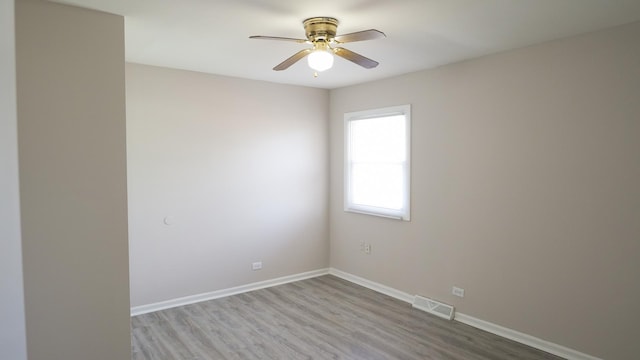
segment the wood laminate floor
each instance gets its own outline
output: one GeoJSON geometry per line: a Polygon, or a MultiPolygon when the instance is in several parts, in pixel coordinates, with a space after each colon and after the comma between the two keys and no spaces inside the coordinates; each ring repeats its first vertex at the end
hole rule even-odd
{"type": "Polygon", "coordinates": [[[288,359],[455,359],[461,360],[484,359],[500,360],[505,359],[535,360],[560,358],[457,322],[444,320],[412,308],[409,304],[330,275],[319,277],[223,298],[132,317],[132,360],[153,360],[288,359]]]}

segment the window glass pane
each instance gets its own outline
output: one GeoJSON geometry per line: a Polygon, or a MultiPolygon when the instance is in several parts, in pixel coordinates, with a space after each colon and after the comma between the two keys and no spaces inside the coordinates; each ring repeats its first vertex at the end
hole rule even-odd
{"type": "Polygon", "coordinates": [[[406,138],[405,120],[403,115],[391,116],[351,121],[351,157],[352,161],[361,162],[393,162],[404,161],[406,157],[405,151],[406,147],[406,138]]]}
{"type": "Polygon", "coordinates": [[[403,208],[403,166],[399,164],[353,164],[352,169],[352,201],[356,204],[399,210],[403,208]]]}

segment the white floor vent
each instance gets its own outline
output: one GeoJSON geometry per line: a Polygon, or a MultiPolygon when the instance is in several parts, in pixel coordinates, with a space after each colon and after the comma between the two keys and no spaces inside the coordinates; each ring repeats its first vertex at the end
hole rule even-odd
{"type": "Polygon", "coordinates": [[[454,307],[450,305],[439,302],[422,296],[416,295],[412,304],[413,307],[435,315],[448,320],[452,320],[454,315],[454,307]]]}

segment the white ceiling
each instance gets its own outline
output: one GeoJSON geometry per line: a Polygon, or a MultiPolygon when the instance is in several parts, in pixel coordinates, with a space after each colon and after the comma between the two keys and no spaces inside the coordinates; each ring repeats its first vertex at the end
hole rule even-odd
{"type": "Polygon", "coordinates": [[[60,2],[125,16],[126,61],[281,83],[331,89],[417,71],[480,56],[640,20],[640,0],[140,0],[65,0],[60,2]],[[367,70],[338,57],[333,68],[314,78],[304,59],[283,72],[272,71],[273,67],[307,45],[289,42],[248,39],[250,35],[262,35],[304,38],[302,19],[315,16],[329,16],[339,19],[338,35],[373,28],[386,32],[387,38],[377,40],[349,43],[342,46],[380,62],[377,68],[367,70]]]}

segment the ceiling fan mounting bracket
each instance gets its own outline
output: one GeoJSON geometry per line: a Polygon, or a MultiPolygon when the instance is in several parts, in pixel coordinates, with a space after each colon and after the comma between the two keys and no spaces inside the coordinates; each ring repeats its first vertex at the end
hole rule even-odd
{"type": "Polygon", "coordinates": [[[322,41],[331,42],[335,38],[337,31],[337,27],[339,23],[337,19],[330,17],[314,17],[303,20],[303,24],[307,38],[307,39],[313,43],[317,41],[322,41]]]}

